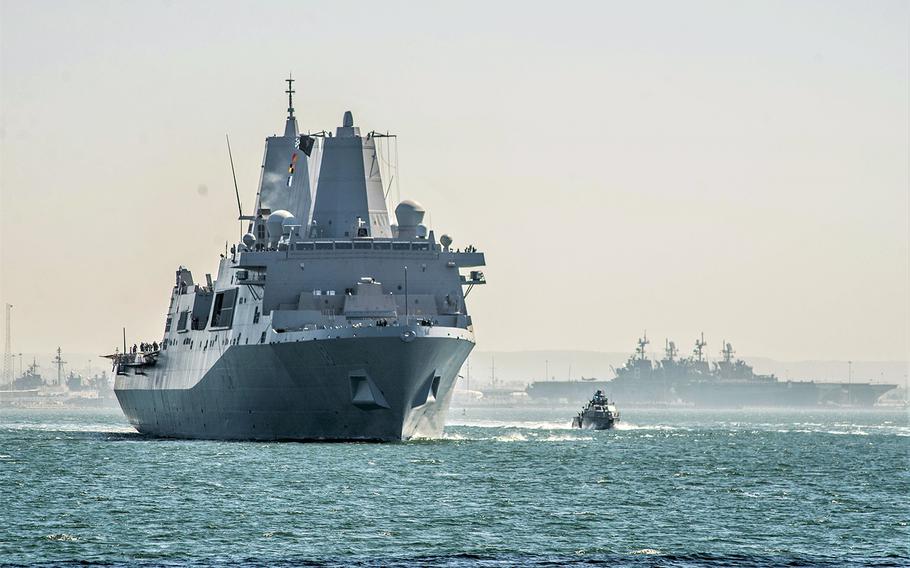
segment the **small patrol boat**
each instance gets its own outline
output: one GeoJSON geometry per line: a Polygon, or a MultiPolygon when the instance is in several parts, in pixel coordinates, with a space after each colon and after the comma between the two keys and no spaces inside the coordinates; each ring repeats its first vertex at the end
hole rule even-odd
{"type": "Polygon", "coordinates": [[[592,398],[582,410],[573,420],[573,428],[600,430],[604,430],[613,428],[616,422],[620,421],[620,414],[614,403],[609,402],[602,390],[597,390],[592,398]]]}

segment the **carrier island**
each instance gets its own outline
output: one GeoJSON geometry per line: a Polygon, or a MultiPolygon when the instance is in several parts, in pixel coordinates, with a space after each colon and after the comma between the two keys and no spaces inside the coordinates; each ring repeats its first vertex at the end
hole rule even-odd
{"type": "Polygon", "coordinates": [[[474,286],[484,284],[484,255],[470,245],[454,248],[451,236],[437,235],[424,224],[425,209],[415,201],[404,200],[395,207],[395,223],[389,218],[386,197],[391,180],[383,181],[377,144],[387,134],[363,133],[347,111],[335,133],[299,134],[293,104],[293,83],[288,80],[288,113],[283,135],[267,137],[259,187],[252,213],[239,216],[247,233],[221,257],[215,278],[207,274],[200,280],[185,266],[177,269],[161,340],[134,350],[126,347],[113,360],[117,374],[114,391],[128,420],[139,432],[164,437],[251,440],[357,440],[396,441],[441,435],[458,372],[476,342],[466,300],[474,286]]]}

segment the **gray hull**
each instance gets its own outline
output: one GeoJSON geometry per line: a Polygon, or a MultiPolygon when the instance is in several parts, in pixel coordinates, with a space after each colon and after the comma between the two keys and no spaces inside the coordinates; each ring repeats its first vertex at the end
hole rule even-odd
{"type": "Polygon", "coordinates": [[[115,392],[125,415],[140,433],[164,437],[239,440],[355,440],[398,441],[417,436],[433,437],[441,435],[457,373],[474,344],[463,339],[443,337],[418,337],[406,343],[397,337],[356,337],[325,340],[230,346],[192,388],[161,388],[154,385],[163,372],[159,368],[151,376],[119,381],[115,392]]]}
{"type": "Polygon", "coordinates": [[[612,418],[600,417],[584,417],[578,416],[573,421],[573,427],[588,430],[603,430],[612,429],[615,425],[616,421],[612,418]]]}

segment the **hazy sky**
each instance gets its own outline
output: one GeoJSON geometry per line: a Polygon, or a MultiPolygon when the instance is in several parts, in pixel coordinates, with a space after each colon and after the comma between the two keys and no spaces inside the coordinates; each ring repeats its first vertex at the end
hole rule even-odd
{"type": "Polygon", "coordinates": [[[713,356],[724,337],[745,353],[788,359],[906,359],[910,313],[908,229],[908,110],[910,2],[817,1],[679,2],[2,2],[0,41],[2,126],[0,174],[0,301],[14,304],[14,351],[106,352],[119,344],[122,325],[135,340],[160,338],[175,268],[187,264],[199,278],[214,270],[225,241],[237,239],[236,207],[223,137],[230,132],[244,204],[252,205],[265,136],[282,131],[286,104],[283,80],[291,70],[298,79],[296,105],[302,129],[334,128],[349,108],[360,126],[399,134],[401,194],[427,206],[435,230],[452,234],[457,247],[472,243],[487,253],[489,286],[473,290],[470,301],[482,350],[572,349],[629,350],[644,329],[661,344],[667,335],[688,349],[698,331],[705,331],[713,356]]]}

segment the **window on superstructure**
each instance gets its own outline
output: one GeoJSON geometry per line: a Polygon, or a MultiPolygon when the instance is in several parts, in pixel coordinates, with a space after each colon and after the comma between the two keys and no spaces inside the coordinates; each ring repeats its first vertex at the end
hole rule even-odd
{"type": "Polygon", "coordinates": [[[216,293],[212,314],[211,327],[231,327],[232,323],[234,309],[238,290],[235,288],[216,293]]]}
{"type": "Polygon", "coordinates": [[[189,316],[189,311],[184,311],[180,313],[178,321],[178,331],[187,331],[187,324],[189,316]]]}

